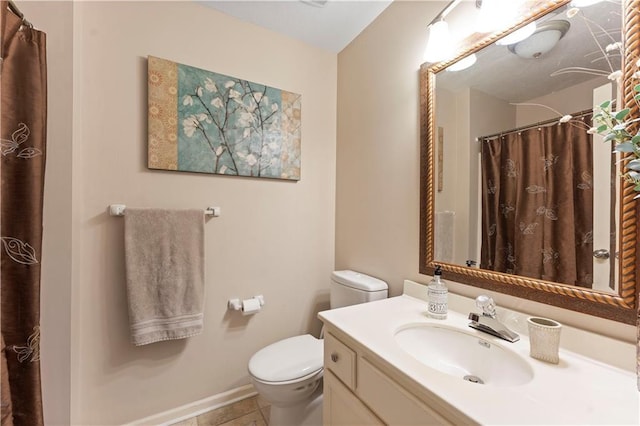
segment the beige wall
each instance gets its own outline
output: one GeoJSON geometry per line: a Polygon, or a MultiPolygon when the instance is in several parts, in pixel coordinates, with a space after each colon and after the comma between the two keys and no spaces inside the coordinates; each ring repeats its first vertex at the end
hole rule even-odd
{"type": "Polygon", "coordinates": [[[71,170],[72,132],[73,56],[73,8],[70,2],[29,2],[19,2],[20,9],[35,26],[47,34],[48,109],[47,155],[44,204],[41,293],[41,364],[44,412],[46,425],[64,425],[70,422],[70,409],[71,333],[70,324],[71,302],[71,198],[72,175],[71,170]]]}
{"type": "MultiPolygon", "coordinates": [[[[419,133],[418,72],[425,44],[426,25],[443,7],[443,2],[411,1],[395,1],[366,30],[338,55],[338,127],[336,217],[336,268],[351,268],[376,275],[390,283],[392,295],[401,294],[404,278],[425,283],[431,278],[418,273],[419,221],[419,133]]],[[[526,312],[552,317],[562,322],[631,341],[635,340],[635,327],[500,294],[493,293],[498,304],[526,312]]],[[[450,288],[461,294],[474,297],[481,293],[492,293],[461,284],[451,283],[450,288]]]]}
{"type": "MultiPolygon", "coordinates": [[[[593,79],[580,83],[562,90],[529,100],[523,103],[544,105],[553,109],[563,115],[574,113],[593,108],[593,91],[594,89],[610,82],[606,77],[598,77],[593,79]]],[[[516,127],[520,127],[547,120],[557,117],[558,113],[544,107],[533,105],[518,105],[516,108],[516,127]]],[[[588,121],[587,125],[592,125],[588,121]]]]}
{"type": "Polygon", "coordinates": [[[503,128],[512,128],[515,120],[515,108],[506,102],[475,89],[464,88],[454,93],[447,90],[436,90],[437,106],[436,121],[438,126],[444,126],[444,140],[443,171],[445,184],[442,192],[437,192],[435,197],[436,211],[452,211],[456,213],[454,218],[453,263],[464,265],[467,260],[480,261],[479,244],[479,183],[480,179],[479,162],[480,147],[476,137],[493,134],[503,128]],[[442,111],[440,104],[444,104],[442,111]]]}
{"type": "Polygon", "coordinates": [[[334,236],[337,57],[332,54],[267,31],[191,2],[79,2],[74,5],[74,192],[73,286],[72,423],[77,424],[118,424],[150,415],[248,384],[247,363],[254,351],[278,339],[310,331],[319,332],[318,310],[327,306],[329,276],[334,264],[334,236]],[[302,179],[297,182],[147,170],[146,165],[146,55],[157,56],[302,94],[302,179]],[[214,205],[222,207],[222,216],[206,222],[206,293],[204,334],[196,337],[134,348],[129,341],[123,251],[123,219],[109,216],[106,209],[113,202],[139,207],[198,208],[214,205]],[[267,305],[259,315],[246,318],[227,312],[227,300],[232,297],[244,298],[263,293],[267,305]]]}
{"type": "Polygon", "coordinates": [[[461,169],[467,170],[471,165],[471,152],[470,148],[474,145],[470,142],[471,114],[471,92],[467,87],[454,93],[446,91],[437,91],[436,96],[439,105],[442,101],[448,104],[448,111],[441,114],[438,110],[435,123],[444,125],[443,152],[443,191],[437,194],[435,198],[435,211],[452,211],[454,214],[451,238],[438,236],[434,238],[436,248],[441,244],[453,244],[453,257],[451,261],[463,264],[469,257],[469,217],[467,213],[470,211],[470,191],[469,186],[471,173],[460,173],[461,169]],[[448,93],[451,99],[444,100],[448,93]],[[445,239],[450,241],[441,241],[445,239]]]}
{"type": "Polygon", "coordinates": [[[395,1],[369,27],[338,55],[338,140],[336,209],[336,268],[350,268],[379,277],[389,283],[391,296],[402,293],[403,278],[420,280],[417,273],[418,257],[419,179],[418,72],[426,41],[425,25],[441,10],[442,2],[399,2],[395,1]]]}
{"type": "MultiPolygon", "coordinates": [[[[393,296],[401,293],[404,278],[425,282],[430,278],[418,273],[419,150],[418,141],[418,70],[424,46],[424,26],[446,3],[397,1],[338,57],[299,43],[188,2],[179,4],[166,2],[116,3],[23,2],[19,5],[36,25],[49,33],[49,147],[46,184],[42,306],[42,354],[46,424],[118,424],[150,415],[249,383],[245,365],[252,353],[268,342],[309,330],[318,331],[317,310],[328,307],[327,276],[334,267],[334,232],[335,228],[335,268],[353,268],[388,280],[393,296]],[[297,183],[146,170],[146,122],[145,55],[155,55],[303,94],[302,180],[297,183]],[[206,225],[207,293],[204,334],[194,338],[136,348],[129,344],[123,266],[122,219],[107,216],[106,205],[119,202],[133,206],[179,208],[220,205],[224,214],[206,225]],[[226,299],[247,296],[263,293],[267,303],[263,312],[248,320],[227,314],[226,299]],[[336,112],[339,118],[336,171],[336,112]],[[336,99],[336,73],[341,97],[336,99]]],[[[635,328],[499,294],[495,300],[508,307],[551,317],[605,334],[633,340],[635,328]]],[[[452,282],[452,290],[475,297],[479,290],[452,282]]]]}

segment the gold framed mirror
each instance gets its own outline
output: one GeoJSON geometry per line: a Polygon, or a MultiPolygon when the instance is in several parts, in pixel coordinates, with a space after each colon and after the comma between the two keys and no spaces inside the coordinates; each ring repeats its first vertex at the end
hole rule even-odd
{"type": "MultiPolygon", "coordinates": [[[[638,229],[640,225],[633,186],[620,178],[614,179],[613,199],[617,201],[616,207],[611,210],[617,233],[613,248],[617,259],[610,276],[616,279],[615,291],[611,292],[522,275],[463,265],[466,262],[437,259],[435,255],[435,235],[436,191],[441,190],[442,163],[437,160],[442,151],[437,148],[442,142],[442,130],[438,131],[436,111],[441,105],[437,104],[437,75],[446,72],[448,67],[474,54],[479,54],[505,36],[533,22],[568,9],[570,0],[549,0],[532,2],[520,21],[507,30],[480,39],[471,37],[465,40],[465,46],[454,59],[436,64],[423,64],[420,70],[420,133],[421,155],[420,242],[420,273],[432,275],[436,264],[440,265],[450,279],[462,283],[634,325],[637,319],[640,259],[636,254],[639,248],[638,229]]],[[[617,90],[622,104],[631,110],[629,117],[639,117],[640,111],[634,100],[632,75],[637,71],[636,63],[640,57],[640,0],[623,1],[619,3],[622,44],[621,55],[622,70],[621,84],[617,90]]],[[[460,171],[467,171],[463,165],[460,171]]]]}

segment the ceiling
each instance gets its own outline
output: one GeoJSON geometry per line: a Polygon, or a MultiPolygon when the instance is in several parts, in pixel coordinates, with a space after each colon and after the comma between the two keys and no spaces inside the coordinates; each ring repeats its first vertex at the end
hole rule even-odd
{"type": "Polygon", "coordinates": [[[205,1],[199,0],[202,4],[243,20],[299,40],[308,44],[336,53],[340,52],[390,4],[393,0],[329,0],[321,7],[308,3],[323,3],[323,1],[313,0],[304,1],[294,0],[231,0],[205,1]]]}
{"type": "MultiPolygon", "coordinates": [[[[621,67],[619,52],[612,52],[609,56],[611,64],[606,61],[600,49],[615,41],[619,41],[621,36],[621,7],[619,1],[608,1],[592,6],[583,8],[578,15],[568,18],[566,6],[540,19],[538,23],[554,20],[567,20],[570,24],[570,29],[552,50],[537,59],[523,59],[510,52],[506,46],[490,45],[478,53],[476,64],[464,71],[439,73],[437,79],[437,87],[455,90],[465,87],[470,87],[509,102],[524,102],[596,78],[596,76],[588,72],[567,72],[556,74],[560,70],[566,70],[570,67],[580,67],[593,70],[597,69],[607,74],[621,67]],[[495,78],[495,70],[500,70],[500,78],[495,78]]],[[[608,81],[606,77],[600,77],[604,83],[608,81]]]]}
{"type": "MultiPolygon", "coordinates": [[[[571,19],[566,18],[567,6],[545,17],[540,20],[560,19],[569,20],[572,26],[567,34],[551,52],[538,59],[522,59],[509,52],[505,46],[492,46],[483,50],[478,56],[478,62],[472,67],[463,71],[452,73],[445,72],[438,75],[438,86],[449,89],[471,87],[510,102],[521,102],[553,92],[595,77],[586,73],[574,72],[553,76],[554,71],[572,66],[606,70],[611,68],[607,62],[595,60],[599,56],[592,32],[598,33],[597,25],[606,28],[607,35],[598,34],[598,44],[605,45],[610,42],[607,34],[614,34],[618,41],[620,36],[620,9],[619,0],[611,0],[597,5],[583,8],[581,14],[571,19]],[[518,84],[505,84],[505,78],[494,79],[496,69],[510,81],[519,82],[518,84]],[[598,24],[585,25],[589,21],[598,24]]],[[[391,4],[392,0],[196,0],[207,6],[242,20],[266,28],[328,51],[338,53],[346,46],[391,4]],[[322,8],[308,3],[325,3],[322,8]]],[[[474,1],[464,1],[447,17],[455,31],[462,33],[473,23],[477,12],[474,1]]]]}

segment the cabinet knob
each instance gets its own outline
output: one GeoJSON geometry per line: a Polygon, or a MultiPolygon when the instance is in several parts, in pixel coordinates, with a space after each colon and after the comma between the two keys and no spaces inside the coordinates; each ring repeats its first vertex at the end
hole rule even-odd
{"type": "Polygon", "coordinates": [[[335,353],[332,353],[330,357],[333,362],[337,362],[339,358],[338,354],[334,352],[335,353]]]}

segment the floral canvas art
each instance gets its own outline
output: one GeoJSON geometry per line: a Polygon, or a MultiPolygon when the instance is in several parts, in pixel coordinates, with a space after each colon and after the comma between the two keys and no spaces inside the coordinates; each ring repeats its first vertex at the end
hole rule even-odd
{"type": "Polygon", "coordinates": [[[300,180],[301,127],[301,95],[274,88],[261,84],[149,56],[148,61],[148,168],[230,175],[300,180]]]}

